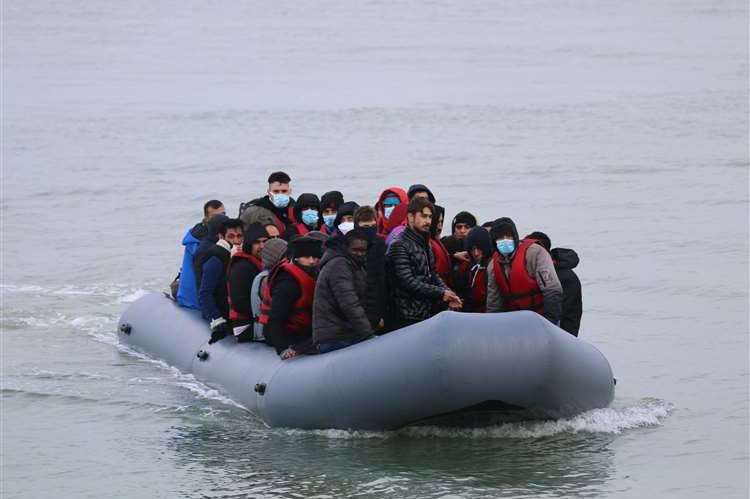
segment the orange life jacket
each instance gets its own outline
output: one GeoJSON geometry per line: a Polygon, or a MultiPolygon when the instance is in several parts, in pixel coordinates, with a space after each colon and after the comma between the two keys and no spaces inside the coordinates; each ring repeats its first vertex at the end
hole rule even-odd
{"type": "Polygon", "coordinates": [[[544,302],[543,295],[536,280],[533,276],[529,276],[526,267],[526,255],[528,248],[534,244],[539,244],[536,240],[525,239],[520,242],[515,255],[511,263],[509,277],[505,275],[499,253],[495,252],[493,256],[493,276],[503,300],[503,307],[506,311],[531,310],[543,315],[544,309],[544,302]]]}
{"type": "Polygon", "coordinates": [[[310,229],[303,223],[295,223],[293,224],[297,231],[300,236],[304,236],[310,232],[310,229]]]}
{"type": "Polygon", "coordinates": [[[261,294],[261,311],[259,322],[264,325],[268,323],[271,310],[273,297],[271,292],[275,279],[280,271],[284,271],[290,274],[295,280],[299,286],[301,291],[301,297],[294,303],[292,311],[286,322],[286,331],[291,332],[298,332],[310,327],[312,324],[312,309],[315,286],[315,279],[293,263],[283,260],[272,271],[264,283],[261,294]]]}
{"type": "MultiPolygon", "coordinates": [[[[259,271],[263,271],[263,265],[260,259],[250,254],[240,250],[232,256],[227,269],[227,276],[231,270],[232,263],[239,259],[243,259],[248,261],[257,267],[259,271]]],[[[241,312],[236,310],[232,302],[231,294],[231,290],[229,286],[229,282],[227,282],[228,299],[229,309],[230,307],[229,314],[230,321],[236,322],[245,321],[250,321],[251,319],[250,315],[241,312]]]]}

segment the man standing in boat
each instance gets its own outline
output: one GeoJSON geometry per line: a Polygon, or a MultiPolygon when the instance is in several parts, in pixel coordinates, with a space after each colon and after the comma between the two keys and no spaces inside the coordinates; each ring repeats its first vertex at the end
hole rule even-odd
{"type": "Polygon", "coordinates": [[[441,302],[447,303],[450,308],[456,310],[461,308],[462,304],[460,299],[443,281],[435,271],[435,258],[429,243],[434,207],[430,201],[421,197],[416,197],[408,204],[407,215],[408,224],[398,240],[394,241],[388,250],[386,257],[392,293],[392,316],[389,330],[401,328],[429,318],[435,305],[441,302]]]}
{"type": "Polygon", "coordinates": [[[284,172],[279,171],[271,174],[268,179],[268,190],[266,196],[241,204],[239,217],[246,227],[253,223],[258,222],[264,225],[273,225],[277,227],[281,236],[284,237],[288,227],[297,221],[294,214],[294,200],[291,196],[290,177],[284,172]]]}
{"type": "Polygon", "coordinates": [[[487,312],[501,312],[523,310],[533,310],[557,325],[560,321],[562,290],[551,256],[543,246],[533,239],[525,239],[520,241],[515,224],[510,218],[499,218],[493,223],[490,233],[497,249],[487,267],[488,288],[487,293],[487,312]]]}

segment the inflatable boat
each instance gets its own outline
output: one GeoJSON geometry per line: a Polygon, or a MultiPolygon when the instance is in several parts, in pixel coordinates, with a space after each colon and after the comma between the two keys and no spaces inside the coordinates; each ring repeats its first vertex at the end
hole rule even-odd
{"type": "Polygon", "coordinates": [[[230,337],[208,346],[209,327],[197,311],[182,308],[167,296],[155,293],[144,296],[126,308],[120,320],[118,334],[122,344],[165,362],[219,390],[261,418],[268,426],[307,429],[341,429],[386,430],[417,424],[433,424],[449,426],[480,426],[509,420],[566,417],[610,404],[614,394],[614,380],[609,362],[596,348],[556,327],[534,312],[526,311],[497,314],[444,312],[422,322],[331,353],[299,356],[282,362],[273,348],[261,343],[238,343],[230,337]]]}

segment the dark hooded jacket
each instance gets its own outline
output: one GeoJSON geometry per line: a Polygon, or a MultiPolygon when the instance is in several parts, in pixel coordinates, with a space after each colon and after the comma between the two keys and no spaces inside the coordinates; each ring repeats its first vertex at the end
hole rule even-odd
{"type": "Polygon", "coordinates": [[[563,289],[563,294],[562,309],[560,323],[561,328],[575,336],[578,336],[582,312],[582,297],[581,284],[579,278],[573,270],[579,264],[579,258],[576,252],[572,249],[560,248],[553,248],[551,253],[559,279],[563,289]]]}
{"type": "Polygon", "coordinates": [[[431,190],[422,184],[414,184],[409,187],[407,193],[408,199],[411,200],[414,195],[419,192],[427,192],[429,201],[434,204],[437,201],[431,190]]]}
{"type": "Polygon", "coordinates": [[[398,239],[392,243],[386,255],[387,273],[390,279],[389,286],[391,293],[392,305],[391,309],[393,322],[397,324],[420,321],[429,318],[432,312],[433,304],[440,301],[447,287],[434,270],[434,256],[426,238],[409,227],[407,227],[398,239]]]}
{"type": "Polygon", "coordinates": [[[483,227],[473,227],[466,238],[466,247],[469,252],[476,246],[484,252],[481,261],[462,262],[456,269],[454,274],[455,290],[464,303],[462,311],[467,312],[484,312],[486,308],[487,276],[486,270],[490,259],[493,253],[489,234],[483,227]]]}
{"type": "Polygon", "coordinates": [[[386,273],[386,244],[384,238],[372,232],[368,247],[366,268],[367,280],[365,306],[367,316],[373,328],[377,327],[380,321],[386,317],[388,297],[388,291],[386,273]]]}
{"type": "MultiPolygon", "coordinates": [[[[232,308],[244,315],[252,317],[251,302],[251,287],[255,277],[263,270],[252,262],[246,259],[235,256],[231,258],[230,264],[228,270],[228,278],[229,293],[231,298],[232,308]]],[[[258,223],[254,223],[249,226],[245,233],[242,247],[242,251],[246,254],[251,254],[253,244],[262,237],[268,237],[267,233],[264,227],[258,223]]],[[[242,321],[243,324],[248,321],[242,321]]],[[[241,324],[232,324],[236,326],[241,324]]]]}
{"type": "Polygon", "coordinates": [[[353,260],[347,249],[343,237],[328,240],[326,250],[321,260],[320,270],[316,284],[313,311],[313,339],[315,343],[338,340],[350,340],[359,341],[372,336],[373,331],[365,310],[367,278],[365,268],[353,260]]]}
{"type": "Polygon", "coordinates": [[[296,223],[288,226],[284,239],[289,240],[300,233],[297,228],[297,224],[303,224],[302,215],[302,210],[312,208],[318,211],[318,220],[314,226],[306,226],[308,231],[319,230],[323,223],[321,205],[317,195],[309,193],[304,193],[299,196],[296,201],[293,209],[296,220],[296,223]]]}

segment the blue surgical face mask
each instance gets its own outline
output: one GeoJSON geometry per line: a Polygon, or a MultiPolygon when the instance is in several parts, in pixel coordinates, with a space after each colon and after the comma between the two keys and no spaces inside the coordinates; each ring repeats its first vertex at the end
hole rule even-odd
{"type": "Polygon", "coordinates": [[[302,220],[305,225],[311,226],[315,226],[319,219],[318,211],[314,209],[306,209],[302,211],[302,220]]]}
{"type": "Polygon", "coordinates": [[[286,194],[270,194],[270,198],[273,205],[278,208],[286,208],[288,205],[290,200],[290,196],[286,194]]]}
{"type": "Polygon", "coordinates": [[[327,215],[323,215],[323,219],[326,226],[330,229],[332,229],[336,218],[336,214],[329,214],[327,215]]]}
{"type": "Polygon", "coordinates": [[[354,228],[354,223],[352,222],[343,222],[338,225],[339,230],[342,234],[346,234],[354,228]]]}
{"type": "Polygon", "coordinates": [[[496,246],[498,251],[501,255],[506,256],[512,254],[515,249],[515,244],[513,239],[501,239],[496,241],[496,246]]]}
{"type": "Polygon", "coordinates": [[[388,206],[384,207],[384,215],[386,219],[390,218],[390,216],[395,208],[395,206],[388,206]]]}

